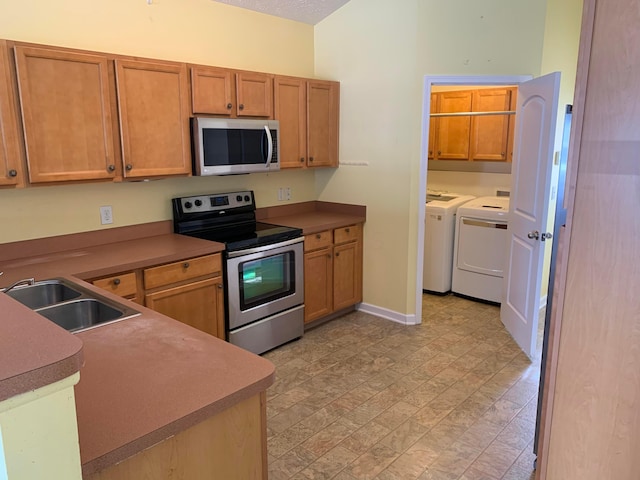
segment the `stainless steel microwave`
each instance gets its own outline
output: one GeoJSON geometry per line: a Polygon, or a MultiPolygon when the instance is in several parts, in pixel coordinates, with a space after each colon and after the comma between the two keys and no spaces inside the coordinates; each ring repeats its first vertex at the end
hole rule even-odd
{"type": "Polygon", "coordinates": [[[278,152],[279,124],[278,120],[232,119],[228,119],[205,117],[195,117],[192,122],[194,154],[194,174],[199,176],[239,174],[276,171],[280,169],[278,152]]]}

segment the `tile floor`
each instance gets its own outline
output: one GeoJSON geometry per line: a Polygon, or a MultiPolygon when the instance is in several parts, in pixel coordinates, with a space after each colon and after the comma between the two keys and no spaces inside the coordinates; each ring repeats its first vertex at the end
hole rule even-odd
{"type": "Polygon", "coordinates": [[[405,326],[359,312],[352,313],[308,331],[302,339],[265,354],[276,366],[276,381],[267,392],[269,480],[352,479],[487,480],[530,480],[534,477],[532,447],[535,424],[540,357],[532,362],[520,351],[499,320],[499,308],[452,296],[424,295],[423,324],[416,326],[405,326]]]}

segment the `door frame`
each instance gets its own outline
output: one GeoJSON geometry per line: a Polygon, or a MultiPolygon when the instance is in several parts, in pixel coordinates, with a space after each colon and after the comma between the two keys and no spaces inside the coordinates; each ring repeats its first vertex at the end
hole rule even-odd
{"type": "Polygon", "coordinates": [[[532,75],[450,75],[425,75],[423,85],[423,98],[421,144],[419,173],[418,202],[418,232],[416,271],[415,324],[422,323],[422,295],[425,225],[426,204],[425,200],[428,170],[428,157],[431,90],[433,86],[444,86],[509,85],[515,85],[533,79],[532,75]]]}

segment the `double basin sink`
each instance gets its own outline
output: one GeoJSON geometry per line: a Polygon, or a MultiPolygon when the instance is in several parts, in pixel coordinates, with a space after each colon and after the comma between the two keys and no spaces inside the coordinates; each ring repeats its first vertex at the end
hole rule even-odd
{"type": "Polygon", "coordinates": [[[139,312],[125,305],[97,294],[85,288],[66,279],[57,278],[36,282],[31,285],[18,286],[7,291],[7,295],[72,333],[116,321],[127,319],[140,314],[139,312]]]}

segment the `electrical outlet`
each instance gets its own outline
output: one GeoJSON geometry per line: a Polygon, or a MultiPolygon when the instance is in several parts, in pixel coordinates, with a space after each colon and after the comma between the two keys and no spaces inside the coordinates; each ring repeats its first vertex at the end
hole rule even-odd
{"type": "Polygon", "coordinates": [[[290,187],[286,187],[284,190],[284,200],[291,200],[291,189],[290,187]]]}
{"type": "Polygon", "coordinates": [[[103,225],[108,224],[112,224],[113,222],[113,215],[112,208],[109,204],[109,206],[101,206],[100,209],[101,224],[103,225]]]}
{"type": "Polygon", "coordinates": [[[278,201],[283,201],[284,193],[283,188],[278,188],[278,201]]]}

